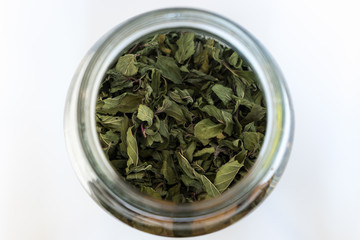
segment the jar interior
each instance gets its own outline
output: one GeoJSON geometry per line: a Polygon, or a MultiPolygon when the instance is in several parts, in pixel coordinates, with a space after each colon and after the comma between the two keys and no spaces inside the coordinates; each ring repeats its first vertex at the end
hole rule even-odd
{"type": "MultiPolygon", "coordinates": [[[[251,62],[247,58],[242,52],[237,50],[231,43],[220,37],[209,32],[202,30],[191,28],[169,28],[167,29],[163,29],[147,33],[129,44],[116,54],[111,61],[109,61],[108,69],[113,68],[116,64],[119,58],[133,48],[136,44],[154,36],[158,34],[165,34],[171,32],[194,32],[196,36],[200,36],[204,39],[213,39],[224,47],[232,49],[236,52],[248,67],[248,68],[254,72],[256,77],[255,81],[260,90],[262,91],[262,82],[258,80],[259,78],[256,71],[252,70],[253,68],[251,62]]],[[[170,204],[172,207],[174,203],[170,201],[156,199],[143,193],[133,186],[126,181],[124,179],[106,157],[107,156],[102,156],[109,161],[104,164],[111,164],[109,165],[118,177],[111,184],[113,187],[114,185],[125,186],[129,190],[131,190],[132,194],[137,195],[141,198],[148,199],[148,201],[152,201],[158,204],[170,204]]],[[[177,206],[181,205],[180,208],[189,206],[189,204],[194,205],[200,203],[197,201],[190,203],[176,203],[177,206]]],[[[214,200],[212,199],[205,199],[200,202],[206,201],[206,202],[214,200]]],[[[100,140],[98,134],[97,137],[98,143],[100,146],[100,140]]],[[[246,178],[248,174],[245,174],[240,181],[246,178]]],[[[266,100],[264,97],[264,104],[266,109],[266,100]]],[[[224,194],[231,189],[230,189],[221,194],[219,198],[224,194]]],[[[237,183],[230,188],[236,188],[237,183]]],[[[104,81],[106,77],[102,77],[102,81],[104,81]]],[[[100,83],[98,86],[98,92],[100,89],[100,83]]],[[[253,166],[249,171],[253,171],[253,166]]],[[[192,205],[191,208],[195,208],[192,205]]],[[[264,95],[267,94],[263,92],[264,95]]],[[[254,162],[257,164],[257,161],[254,162]]],[[[266,137],[266,131],[265,134],[266,137]]]]}

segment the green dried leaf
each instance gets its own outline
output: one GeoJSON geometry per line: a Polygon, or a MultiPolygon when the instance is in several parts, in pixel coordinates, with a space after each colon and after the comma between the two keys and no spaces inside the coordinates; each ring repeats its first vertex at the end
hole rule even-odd
{"type": "Polygon", "coordinates": [[[198,65],[200,65],[200,67],[199,71],[204,73],[208,73],[210,67],[209,62],[209,52],[207,48],[203,49],[201,42],[198,43],[197,48],[195,51],[194,58],[194,63],[198,65]]]}
{"type": "Polygon", "coordinates": [[[190,187],[196,188],[195,189],[197,193],[200,193],[204,191],[203,186],[200,181],[199,181],[196,179],[190,178],[186,175],[181,175],[181,180],[185,186],[189,188],[190,187]]]}
{"type": "Polygon", "coordinates": [[[184,65],[183,64],[180,68],[179,67],[180,71],[184,72],[189,73],[188,66],[188,64],[184,65]]]}
{"type": "Polygon", "coordinates": [[[160,91],[161,79],[161,75],[160,71],[154,69],[152,70],[151,79],[151,87],[153,90],[152,94],[153,94],[154,97],[157,97],[160,93],[161,89],[160,91]]]}
{"type": "Polygon", "coordinates": [[[168,139],[169,137],[168,123],[166,119],[164,120],[160,120],[159,132],[161,135],[162,136],[168,139]]]}
{"type": "Polygon", "coordinates": [[[221,166],[216,174],[215,178],[214,183],[217,188],[221,193],[226,190],[233,181],[238,172],[243,165],[244,164],[241,164],[237,161],[229,161],[229,162],[221,166]]]}
{"type": "Polygon", "coordinates": [[[178,88],[175,88],[175,90],[170,92],[169,93],[169,97],[176,102],[182,104],[186,104],[193,103],[193,100],[188,90],[186,89],[182,90],[178,88]]]}
{"type": "Polygon", "coordinates": [[[229,58],[228,61],[231,65],[237,69],[241,69],[242,67],[243,60],[242,62],[242,60],[237,53],[238,52],[233,52],[229,58]]]}
{"type": "Polygon", "coordinates": [[[186,119],[182,110],[181,107],[174,102],[166,98],[165,99],[163,105],[165,109],[165,111],[164,111],[168,116],[173,118],[176,120],[178,124],[182,124],[186,122],[186,119]]]}
{"type": "Polygon", "coordinates": [[[111,116],[98,114],[96,115],[98,119],[97,121],[101,123],[104,127],[110,128],[114,130],[119,130],[121,127],[121,123],[122,117],[115,116],[111,116]]]}
{"type": "Polygon", "coordinates": [[[194,173],[195,172],[193,168],[191,166],[188,161],[182,154],[178,152],[177,154],[178,162],[179,160],[179,165],[185,175],[190,178],[193,179],[195,178],[194,173]]]}
{"type": "Polygon", "coordinates": [[[182,194],[180,193],[181,185],[182,184],[176,184],[176,185],[172,187],[168,190],[166,198],[169,200],[173,200],[175,202],[182,202],[182,198],[177,197],[182,194]]]}
{"type": "Polygon", "coordinates": [[[174,59],[170,57],[160,56],[158,56],[156,64],[156,67],[161,70],[163,76],[171,81],[176,84],[181,84],[182,82],[182,78],[180,72],[180,70],[176,63],[174,59]]]}
{"type": "Polygon", "coordinates": [[[127,149],[127,133],[129,126],[129,120],[127,116],[125,115],[123,116],[120,122],[120,137],[121,141],[120,146],[120,152],[123,157],[127,157],[127,153],[126,155],[127,149]]]}
{"type": "Polygon", "coordinates": [[[161,195],[156,191],[153,188],[145,186],[141,186],[141,192],[142,192],[153,197],[158,199],[162,199],[161,195]]]}
{"type": "Polygon", "coordinates": [[[144,163],[135,167],[132,167],[130,171],[128,172],[131,173],[136,173],[145,171],[149,171],[153,169],[153,166],[152,165],[147,163],[144,163]]]}
{"type": "Polygon", "coordinates": [[[231,135],[233,130],[234,123],[232,119],[232,115],[231,113],[224,110],[221,110],[216,107],[212,105],[207,105],[200,109],[205,112],[210,116],[215,118],[220,122],[226,125],[225,126],[224,132],[229,135],[231,135]]]}
{"type": "Polygon", "coordinates": [[[235,161],[236,160],[240,163],[244,163],[245,159],[247,158],[248,152],[247,150],[243,149],[242,148],[242,152],[241,150],[235,157],[235,161]]]}
{"type": "Polygon", "coordinates": [[[261,133],[257,132],[244,132],[243,134],[244,138],[243,143],[244,141],[244,147],[251,152],[253,152],[257,150],[258,149],[260,149],[262,141],[264,137],[265,136],[261,133]]]}
{"type": "Polygon", "coordinates": [[[220,195],[220,193],[219,191],[213,183],[204,175],[202,175],[197,173],[195,174],[196,178],[200,180],[203,186],[208,194],[209,197],[215,197],[219,195],[220,195]]]}
{"type": "Polygon", "coordinates": [[[215,47],[215,43],[214,39],[208,39],[206,42],[205,46],[204,44],[205,50],[206,48],[212,58],[218,62],[220,63],[223,61],[220,58],[220,54],[221,50],[216,45],[215,47]]]}
{"type": "Polygon", "coordinates": [[[240,139],[233,140],[233,141],[228,140],[224,140],[224,139],[220,141],[220,146],[225,146],[230,149],[234,151],[236,151],[240,150],[240,143],[239,145],[240,139]]]}
{"type": "Polygon", "coordinates": [[[156,133],[153,135],[148,135],[146,138],[146,146],[151,147],[154,143],[155,142],[163,143],[161,142],[163,142],[163,138],[161,137],[160,133],[156,132],[158,133],[156,133]]]}
{"type": "Polygon", "coordinates": [[[234,94],[232,89],[224,86],[220,84],[215,84],[212,88],[212,90],[222,102],[226,105],[232,100],[234,94]]]}
{"type": "Polygon", "coordinates": [[[139,180],[144,178],[145,176],[145,172],[138,172],[130,174],[129,173],[126,177],[126,180],[139,180]]]}
{"type": "Polygon", "coordinates": [[[175,166],[173,160],[170,156],[169,151],[162,151],[163,161],[162,167],[161,170],[161,174],[163,175],[166,180],[168,184],[174,184],[178,182],[177,174],[176,173],[175,166]]]}
{"type": "Polygon", "coordinates": [[[142,121],[146,121],[148,123],[148,127],[152,126],[154,114],[152,110],[148,107],[146,105],[140,104],[138,108],[137,118],[141,120],[142,121]]]}
{"type": "Polygon", "coordinates": [[[146,39],[142,45],[141,44],[137,44],[141,46],[141,50],[137,51],[136,54],[141,56],[145,56],[149,55],[155,51],[159,46],[158,41],[158,36],[157,34],[152,37],[147,39],[146,39]]]}
{"type": "Polygon", "coordinates": [[[184,153],[185,156],[191,163],[193,159],[193,154],[196,148],[196,142],[191,142],[188,146],[185,152],[184,153]]]}
{"type": "Polygon", "coordinates": [[[119,72],[115,70],[110,70],[106,73],[110,75],[109,76],[107,79],[111,79],[109,80],[110,84],[110,93],[114,93],[122,90],[128,88],[132,88],[133,86],[133,82],[131,81],[126,77],[119,72]]]}
{"type": "Polygon", "coordinates": [[[266,109],[256,104],[251,108],[251,110],[241,122],[243,124],[247,124],[252,122],[259,121],[263,119],[266,113],[266,109]]]}
{"type": "Polygon", "coordinates": [[[120,57],[115,67],[116,70],[125,76],[133,76],[138,72],[138,68],[136,65],[136,55],[134,54],[127,54],[125,55],[120,57]]]}
{"type": "Polygon", "coordinates": [[[106,134],[101,134],[99,135],[100,139],[101,144],[102,142],[104,153],[108,156],[114,153],[115,147],[119,140],[119,136],[116,134],[111,130],[110,130],[105,133],[106,134]]]}
{"type": "Polygon", "coordinates": [[[209,139],[215,137],[219,134],[223,132],[224,126],[221,124],[216,124],[209,119],[204,119],[196,124],[194,128],[194,134],[196,138],[198,138],[205,146],[209,141],[209,139]]]}
{"type": "Polygon", "coordinates": [[[97,111],[101,113],[110,114],[114,114],[118,112],[117,106],[118,106],[121,96],[116,96],[118,97],[110,97],[104,100],[98,102],[97,107],[97,111]]]}
{"type": "Polygon", "coordinates": [[[220,193],[213,183],[205,176],[196,172],[191,166],[186,158],[180,153],[178,153],[178,157],[180,166],[188,178],[194,179],[194,178],[200,181],[202,184],[206,192],[208,193],[209,197],[214,197],[219,195],[220,193]]]}
{"type": "Polygon", "coordinates": [[[240,78],[243,83],[249,87],[256,87],[255,83],[256,81],[256,76],[254,72],[248,71],[236,71],[236,73],[240,78]]]}
{"type": "Polygon", "coordinates": [[[211,154],[215,152],[215,148],[214,147],[210,147],[208,148],[204,148],[194,153],[196,154],[192,155],[195,157],[199,157],[206,154],[211,154]]]}
{"type": "Polygon", "coordinates": [[[126,137],[127,143],[127,153],[129,158],[127,162],[127,172],[129,172],[129,169],[132,165],[136,167],[137,166],[139,161],[138,152],[138,148],[136,139],[133,134],[132,131],[133,127],[129,127],[127,131],[127,139],[126,137]]]}
{"type": "Polygon", "coordinates": [[[137,110],[138,106],[141,102],[143,98],[141,95],[134,94],[130,93],[125,93],[123,94],[113,98],[108,98],[103,101],[104,105],[102,106],[101,111],[103,113],[110,114],[114,114],[118,112],[129,113],[131,113],[137,110]]]}
{"type": "Polygon", "coordinates": [[[164,53],[167,55],[169,55],[171,53],[171,49],[170,49],[166,47],[165,48],[164,42],[166,38],[166,35],[164,34],[160,34],[158,37],[158,41],[159,49],[164,53]]]}
{"type": "Polygon", "coordinates": [[[232,74],[232,78],[234,82],[235,91],[236,95],[242,99],[244,98],[245,94],[246,86],[244,84],[237,76],[233,75],[232,74]]]}
{"type": "Polygon", "coordinates": [[[195,52],[194,47],[194,33],[190,32],[188,33],[182,33],[179,39],[176,43],[178,47],[178,49],[175,54],[175,57],[177,61],[181,64],[186,60],[191,57],[194,53],[195,52]]]}

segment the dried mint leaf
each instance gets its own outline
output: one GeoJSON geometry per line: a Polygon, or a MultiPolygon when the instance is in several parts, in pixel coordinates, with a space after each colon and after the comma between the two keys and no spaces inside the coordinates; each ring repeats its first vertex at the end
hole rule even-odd
{"type": "Polygon", "coordinates": [[[224,128],[224,125],[220,124],[217,124],[213,122],[209,119],[207,118],[208,119],[204,119],[197,123],[194,128],[194,133],[195,137],[203,143],[203,145],[207,145],[209,143],[210,139],[215,137],[222,133],[224,128]]]}
{"type": "Polygon", "coordinates": [[[136,139],[133,134],[132,131],[133,126],[127,129],[127,139],[126,137],[127,145],[127,153],[129,157],[128,161],[127,162],[127,171],[128,173],[131,169],[129,168],[132,166],[136,167],[137,166],[139,161],[138,152],[138,148],[136,139]]]}
{"type": "Polygon", "coordinates": [[[178,46],[178,50],[176,51],[175,58],[181,65],[182,63],[193,55],[195,51],[194,46],[195,48],[194,41],[194,33],[182,33],[179,39],[176,43],[178,46]]]}
{"type": "Polygon", "coordinates": [[[174,59],[170,57],[162,56],[158,56],[156,64],[157,65],[155,66],[161,70],[163,76],[176,84],[181,84],[182,82],[182,78],[180,72],[180,70],[174,59]]]}
{"type": "Polygon", "coordinates": [[[217,172],[216,175],[214,182],[215,185],[219,191],[220,192],[221,192],[225,191],[234,179],[240,169],[243,165],[237,161],[229,161],[229,162],[221,166],[217,172]]]}
{"type": "Polygon", "coordinates": [[[149,127],[152,125],[153,121],[154,114],[152,110],[148,107],[146,105],[140,104],[138,108],[137,118],[141,119],[139,120],[145,121],[147,122],[149,127]]]}
{"type": "Polygon", "coordinates": [[[224,86],[220,84],[215,84],[212,88],[212,90],[217,96],[224,104],[226,106],[232,99],[232,95],[233,97],[234,93],[232,89],[224,86]]]}
{"type": "Polygon", "coordinates": [[[132,54],[127,54],[121,57],[120,57],[115,67],[115,70],[119,72],[123,75],[126,76],[133,76],[138,72],[138,68],[136,65],[136,55],[132,54]]]}

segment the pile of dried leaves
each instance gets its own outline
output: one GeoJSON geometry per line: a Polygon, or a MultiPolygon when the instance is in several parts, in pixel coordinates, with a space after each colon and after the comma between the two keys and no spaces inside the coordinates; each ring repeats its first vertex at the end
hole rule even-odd
{"type": "Polygon", "coordinates": [[[197,35],[192,32],[168,32],[170,33],[156,35],[135,44],[121,56],[115,66],[108,71],[99,91],[96,109],[97,129],[103,150],[114,167],[125,180],[143,192],[157,198],[182,203],[205,199],[217,196],[237,182],[250,170],[258,155],[266,128],[266,110],[263,95],[257,84],[255,75],[250,67],[236,52],[212,39],[197,35]]]}

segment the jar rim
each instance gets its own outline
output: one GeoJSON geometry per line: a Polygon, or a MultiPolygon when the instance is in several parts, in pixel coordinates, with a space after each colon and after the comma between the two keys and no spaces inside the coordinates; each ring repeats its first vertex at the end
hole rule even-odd
{"type": "MultiPolygon", "coordinates": [[[[71,156],[73,165],[82,184],[92,197],[103,206],[121,210],[125,206],[133,211],[146,216],[176,219],[182,221],[186,218],[194,218],[237,206],[247,207],[251,203],[251,199],[259,195],[269,181],[274,184],[274,176],[278,179],[281,175],[288,159],[293,138],[294,126],[293,110],[283,76],[274,60],[261,44],[247,31],[235,23],[214,13],[190,8],[169,8],[148,12],[137,16],[115,27],[104,36],[92,47],[83,60],[73,79],[67,98],[65,113],[65,133],[67,146],[71,156]],[[107,69],[111,66],[123,50],[142,36],[167,29],[188,29],[209,34],[225,42],[247,59],[257,75],[263,91],[267,107],[267,130],[262,148],[254,166],[246,176],[238,183],[218,197],[189,204],[176,204],[163,200],[158,200],[140,193],[121,180],[105,156],[98,140],[95,125],[95,105],[99,86],[107,69]],[[111,196],[104,200],[104,194],[104,190],[111,196]],[[93,186],[102,193],[96,192],[93,186]]],[[[265,191],[270,192],[274,185],[265,191]]]]}

